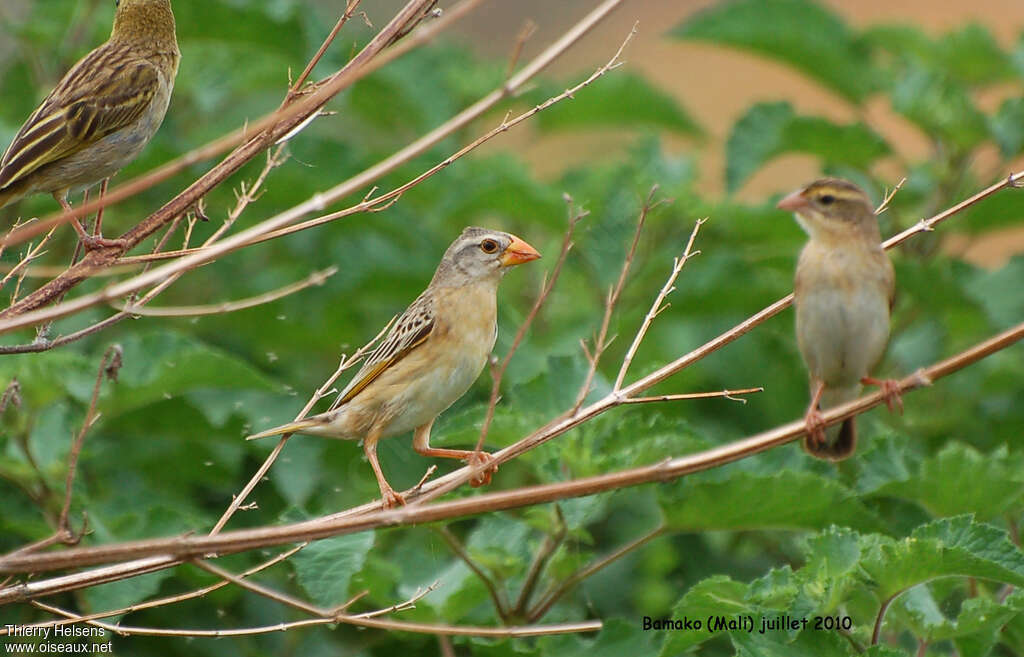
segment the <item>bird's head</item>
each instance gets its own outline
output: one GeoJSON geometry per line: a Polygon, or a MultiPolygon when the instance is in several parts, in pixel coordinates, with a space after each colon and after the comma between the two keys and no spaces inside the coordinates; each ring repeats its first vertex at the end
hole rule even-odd
{"type": "Polygon", "coordinates": [[[111,40],[132,40],[141,41],[175,39],[175,23],[170,0],[114,0],[116,8],[111,40]]]}
{"type": "Polygon", "coordinates": [[[467,227],[457,239],[451,244],[445,253],[434,277],[434,283],[444,285],[457,285],[492,278],[496,281],[508,268],[540,258],[540,254],[529,244],[512,234],[500,231],[475,227],[467,227]]]}
{"type": "Polygon", "coordinates": [[[794,213],[798,222],[812,238],[827,238],[832,236],[871,233],[872,227],[877,234],[877,222],[871,201],[865,192],[855,184],[839,178],[824,178],[813,182],[787,196],[777,203],[777,207],[794,213]]]}

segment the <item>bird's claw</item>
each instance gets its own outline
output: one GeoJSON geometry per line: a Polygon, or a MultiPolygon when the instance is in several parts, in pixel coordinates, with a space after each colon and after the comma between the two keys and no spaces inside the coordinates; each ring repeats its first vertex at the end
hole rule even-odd
{"type": "Polygon", "coordinates": [[[494,458],[491,454],[482,451],[478,451],[465,460],[471,466],[489,466],[481,472],[472,478],[469,483],[473,488],[488,485],[491,481],[492,475],[497,472],[498,467],[494,462],[494,458]]]}
{"type": "Polygon", "coordinates": [[[826,441],[825,430],[825,424],[821,412],[816,409],[810,409],[805,416],[805,428],[808,441],[812,444],[819,447],[824,445],[826,441]]]}
{"type": "Polygon", "coordinates": [[[123,239],[117,239],[105,238],[101,236],[88,235],[80,236],[80,240],[87,251],[93,251],[113,247],[122,247],[128,242],[123,239]]]}
{"type": "Polygon", "coordinates": [[[381,489],[382,503],[384,508],[387,509],[394,508],[398,506],[404,506],[406,502],[403,496],[390,487],[381,489]]]}
{"type": "Polygon", "coordinates": [[[865,377],[861,382],[869,385],[876,385],[880,387],[887,407],[891,413],[896,413],[903,414],[904,407],[902,399],[900,383],[895,379],[890,379],[880,380],[869,377],[865,377]]]}

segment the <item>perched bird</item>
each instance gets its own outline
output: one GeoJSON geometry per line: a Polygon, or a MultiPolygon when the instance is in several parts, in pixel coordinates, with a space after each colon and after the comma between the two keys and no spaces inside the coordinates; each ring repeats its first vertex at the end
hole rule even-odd
{"type": "Polygon", "coordinates": [[[894,270],[882,247],[879,227],[870,199],[859,187],[845,180],[826,178],[816,181],[782,199],[776,207],[792,212],[810,238],[800,254],[795,276],[796,329],[798,346],[810,376],[811,400],[805,416],[807,431],[803,444],[808,453],[822,459],[841,460],[851,455],[856,447],[855,421],[852,417],[825,431],[820,411],[851,401],[859,396],[864,383],[884,386],[890,411],[895,403],[902,405],[894,382],[872,379],[868,375],[884,353],[889,338],[890,312],[894,296],[894,270]]]}
{"type": "MultiPolygon", "coordinates": [[[[161,125],[168,106],[180,58],[170,0],[115,0],[117,6],[111,35],[108,41],[92,51],[74,65],[22,126],[0,161],[0,208],[39,191],[51,193],[65,211],[70,211],[67,194],[86,189],[110,177],[137,157],[161,125]]],[[[73,225],[86,248],[109,246],[119,242],[88,235],[78,220],[73,225]]]]}
{"type": "MultiPolygon", "coordinates": [[[[343,391],[330,411],[250,436],[249,439],[289,433],[302,433],[342,439],[362,439],[364,451],[376,476],[385,508],[405,503],[403,498],[391,487],[382,473],[376,454],[377,440],[414,430],[413,448],[424,456],[471,460],[478,455],[484,463],[491,459],[488,453],[430,447],[430,429],[437,416],[463,395],[482,371],[496,340],[496,295],[498,283],[508,268],[541,257],[534,248],[512,234],[469,226],[447,249],[428,287],[401,315],[343,391]]],[[[489,482],[492,470],[488,470],[479,483],[489,482]]]]}

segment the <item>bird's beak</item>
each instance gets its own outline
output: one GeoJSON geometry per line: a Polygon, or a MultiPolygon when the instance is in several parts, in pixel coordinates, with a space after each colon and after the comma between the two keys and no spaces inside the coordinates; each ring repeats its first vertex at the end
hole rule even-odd
{"type": "Polygon", "coordinates": [[[806,207],[809,203],[807,199],[802,194],[802,190],[798,190],[785,197],[777,203],[777,208],[782,210],[794,212],[806,207]]]}
{"type": "Polygon", "coordinates": [[[509,267],[517,265],[537,259],[541,257],[540,253],[530,245],[516,236],[512,236],[512,241],[500,258],[500,262],[503,267],[509,267]]]}

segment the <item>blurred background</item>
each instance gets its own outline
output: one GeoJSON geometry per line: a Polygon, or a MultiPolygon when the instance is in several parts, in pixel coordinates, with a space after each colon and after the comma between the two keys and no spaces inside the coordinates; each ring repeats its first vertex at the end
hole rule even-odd
{"type": "MultiPolygon", "coordinates": [[[[1024,5],[1017,0],[861,2],[628,0],[522,93],[376,183],[384,191],[406,182],[501,121],[583,80],[611,57],[636,22],[624,66],[474,152],[409,192],[385,212],[360,215],[240,251],[187,275],[153,305],[211,304],[258,295],[334,265],[340,270],[324,284],[257,308],[206,317],[137,318],[50,353],[0,356],[0,387],[17,378],[23,403],[0,414],[0,552],[50,534],[60,508],[69,438],[81,425],[103,351],[115,342],[125,349],[120,380],[105,387],[79,466],[72,517],[89,514],[89,544],[207,530],[272,448],[243,436],[289,420],[336,366],[425,288],[444,249],[466,224],[498,227],[522,236],[546,256],[507,275],[501,289],[497,355],[503,355],[558,253],[569,210],[587,209],[559,284],[509,368],[488,448],[505,447],[571,406],[587,367],[578,342],[592,338],[648,192],[673,201],[652,212],[611,330],[618,336],[607,353],[591,398],[607,392],[630,340],[699,217],[708,217],[670,301],[637,354],[627,382],[699,346],[791,291],[794,265],[805,237],[790,215],[773,208],[780,196],[825,173],[861,183],[877,202],[905,176],[907,181],[879,222],[887,237],[1024,167],[1024,5]]],[[[876,409],[858,419],[861,444],[855,457],[839,465],[810,461],[794,443],[684,480],[452,523],[448,528],[505,597],[515,600],[540,549],[555,542],[537,590],[555,591],[578,569],[641,537],[655,536],[566,591],[541,619],[497,611],[486,586],[450,549],[434,527],[394,530],[317,542],[260,580],[328,607],[369,589],[356,611],[389,606],[438,580],[440,587],[399,618],[434,623],[492,625],[602,618],[607,628],[600,636],[501,641],[320,628],[229,640],[115,637],[117,649],[135,655],[390,654],[526,655],[621,654],[793,654],[792,640],[814,655],[844,655],[867,644],[883,592],[856,558],[847,570],[820,565],[874,549],[949,517],[967,513],[1018,543],[1024,496],[1022,348],[1018,345],[907,397],[903,416],[876,409]],[[849,641],[820,634],[778,635],[754,651],[737,635],[640,633],[640,617],[678,617],[734,595],[738,609],[849,615],[849,641]]],[[[289,156],[234,228],[250,226],[350,177],[409,143],[502,84],[521,27],[536,26],[517,62],[528,62],[598,3],[490,0],[429,46],[412,52],[336,97],[322,117],[289,143],[289,156]]],[[[788,311],[654,389],[660,394],[764,386],[746,402],[713,400],[617,409],[502,467],[492,487],[505,489],[608,472],[720,445],[801,417],[809,394],[788,311]]],[[[288,0],[174,0],[182,62],[167,120],[144,154],[113,181],[121,183],[272,111],[343,10],[344,2],[288,0]]],[[[892,251],[898,290],[890,347],[877,375],[899,377],[957,352],[1024,319],[1024,194],[1010,189],[892,251]]],[[[107,0],[5,0],[0,7],[0,140],[3,146],[69,66],[108,36],[114,5],[107,0]]],[[[1024,603],[992,583],[958,578],[918,586],[894,604],[884,639],[894,653],[1024,655],[1024,603]],[[983,599],[988,621],[953,631],[967,600],[983,599]]],[[[252,497],[258,508],[237,514],[227,528],[279,523],[347,508],[377,496],[375,481],[356,444],[296,437],[252,497]]],[[[196,601],[124,616],[125,624],[161,627],[250,627],[302,616],[228,586],[196,601]]],[[[82,613],[109,609],[211,583],[214,578],[186,566],[53,599],[82,613]]],[[[475,443],[491,386],[487,373],[434,425],[433,444],[462,447],[475,443]]],[[[125,231],[214,165],[206,161],[107,212],[105,233],[125,231]]],[[[431,463],[414,454],[406,437],[381,443],[382,465],[395,485],[412,486],[431,463]]],[[[261,156],[206,198],[211,223],[194,225],[192,245],[213,233],[235,202],[234,190],[262,169],[261,156]]],[[[360,17],[347,24],[313,76],[331,74],[375,34],[360,17]]],[[[75,235],[68,229],[33,266],[20,295],[69,261],[75,235]]],[[[0,212],[0,222],[52,213],[53,200],[42,195],[0,212]]],[[[55,324],[51,335],[67,334],[114,312],[97,308],[55,324]]],[[[0,609],[0,624],[44,620],[46,613],[24,604],[0,609]]],[[[380,28],[402,2],[364,2],[369,22],[380,28]]],[[[270,555],[260,552],[226,560],[237,572],[270,555]]],[[[34,334],[0,336],[0,345],[29,343],[34,334]]],[[[93,279],[71,294],[94,290],[109,279],[93,279]]],[[[10,267],[20,254],[9,250],[0,265],[10,267]]]]}

